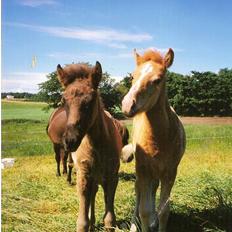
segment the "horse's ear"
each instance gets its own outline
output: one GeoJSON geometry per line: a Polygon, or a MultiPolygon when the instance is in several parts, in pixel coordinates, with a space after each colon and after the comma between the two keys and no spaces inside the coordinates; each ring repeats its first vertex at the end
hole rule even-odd
{"type": "Polygon", "coordinates": [[[65,75],[64,71],[60,64],[59,65],[58,63],[57,68],[58,79],[62,86],[65,87],[66,86],[65,75]]]}
{"type": "Polygon", "coordinates": [[[100,62],[97,61],[93,69],[92,80],[94,87],[94,88],[98,88],[98,86],[101,80],[102,76],[102,68],[100,62]]]}
{"type": "Polygon", "coordinates": [[[168,68],[172,65],[174,58],[174,52],[170,47],[164,58],[164,63],[166,68],[168,68]]]}
{"type": "Polygon", "coordinates": [[[134,53],[136,64],[137,66],[141,64],[142,62],[142,57],[137,53],[136,49],[134,49],[134,53]]]}

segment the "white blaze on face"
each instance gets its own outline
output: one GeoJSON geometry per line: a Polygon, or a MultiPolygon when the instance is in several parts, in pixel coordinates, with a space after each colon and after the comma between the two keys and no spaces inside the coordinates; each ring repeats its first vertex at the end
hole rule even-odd
{"type": "Polygon", "coordinates": [[[142,81],[144,78],[146,76],[153,71],[153,67],[151,63],[147,63],[141,68],[140,73],[140,75],[138,79],[133,86],[134,88],[134,90],[138,90],[140,88],[142,81]]]}

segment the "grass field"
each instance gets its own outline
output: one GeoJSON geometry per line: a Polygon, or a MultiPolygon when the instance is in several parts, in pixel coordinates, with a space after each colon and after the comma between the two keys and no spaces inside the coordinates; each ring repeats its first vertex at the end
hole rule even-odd
{"type": "MultiPolygon", "coordinates": [[[[36,232],[47,231],[75,231],[76,216],[78,212],[78,199],[76,195],[76,187],[67,185],[65,177],[55,177],[56,167],[51,144],[47,138],[45,130],[49,114],[41,111],[43,104],[2,102],[2,157],[16,157],[15,167],[2,170],[2,231],[36,232]]],[[[224,231],[228,232],[232,231],[232,125],[218,125],[188,124],[185,128],[187,136],[187,147],[185,155],[179,167],[179,173],[171,197],[171,213],[167,231],[176,232],[224,231]]],[[[116,194],[115,205],[119,230],[126,231],[125,227],[129,224],[134,204],[134,162],[127,164],[122,164],[120,170],[120,179],[116,194]]],[[[102,217],[104,212],[103,195],[101,188],[99,188],[96,205],[97,231],[102,227],[102,217]]]]}

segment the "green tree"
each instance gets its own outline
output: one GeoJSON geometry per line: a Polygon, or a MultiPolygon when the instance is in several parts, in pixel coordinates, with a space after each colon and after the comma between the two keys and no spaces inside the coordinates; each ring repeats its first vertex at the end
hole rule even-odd
{"type": "Polygon", "coordinates": [[[227,116],[232,115],[232,70],[226,69],[221,69],[218,74],[211,72],[202,72],[192,71],[190,75],[182,76],[184,75],[173,73],[167,73],[168,81],[168,94],[170,102],[179,115],[192,116],[227,116]]]}
{"type": "Polygon", "coordinates": [[[53,72],[47,75],[47,81],[44,82],[39,84],[39,91],[38,95],[40,99],[48,104],[48,107],[44,108],[48,110],[50,108],[56,108],[60,105],[62,94],[62,88],[57,78],[57,73],[55,72],[53,72]]]}
{"type": "MultiPolygon", "coordinates": [[[[116,117],[120,117],[124,116],[122,114],[120,105],[121,105],[122,94],[117,88],[117,84],[114,79],[111,78],[109,74],[106,72],[102,74],[102,79],[99,85],[99,89],[103,103],[105,107],[110,113],[116,117]]],[[[53,72],[47,75],[47,81],[44,82],[39,84],[39,90],[38,97],[40,100],[48,103],[48,107],[45,108],[46,111],[50,108],[54,108],[58,107],[61,103],[62,93],[62,88],[57,78],[57,72],[53,72]]]]}

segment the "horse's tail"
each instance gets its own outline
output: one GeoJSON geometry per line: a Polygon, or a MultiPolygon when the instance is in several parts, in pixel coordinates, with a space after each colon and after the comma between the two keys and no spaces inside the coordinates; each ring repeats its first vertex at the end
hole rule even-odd
{"type": "Polygon", "coordinates": [[[122,162],[127,163],[132,161],[134,157],[134,153],[133,146],[132,144],[128,144],[129,136],[129,132],[126,126],[124,125],[123,124],[121,128],[121,132],[123,147],[121,151],[121,158],[122,162]]]}
{"type": "Polygon", "coordinates": [[[123,126],[122,128],[122,132],[121,133],[123,146],[127,145],[128,144],[129,136],[129,132],[126,126],[123,126]]]}
{"type": "Polygon", "coordinates": [[[121,159],[123,163],[127,163],[132,161],[134,157],[134,151],[133,144],[129,143],[131,144],[128,144],[122,148],[121,153],[121,159]]]}

